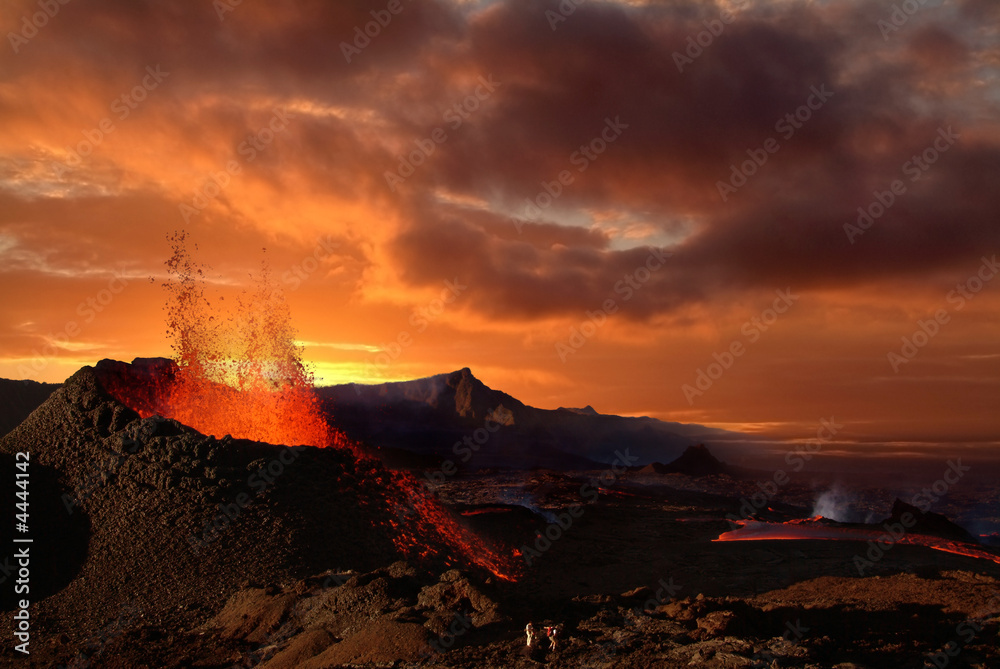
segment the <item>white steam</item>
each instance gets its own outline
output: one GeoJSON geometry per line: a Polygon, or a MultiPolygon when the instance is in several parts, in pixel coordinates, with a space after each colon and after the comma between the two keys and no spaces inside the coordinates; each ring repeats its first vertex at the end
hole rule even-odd
{"type": "Polygon", "coordinates": [[[822,493],[815,503],[812,515],[822,517],[841,522],[850,522],[852,514],[851,504],[854,500],[854,495],[845,489],[839,484],[835,484],[832,488],[822,493]]]}

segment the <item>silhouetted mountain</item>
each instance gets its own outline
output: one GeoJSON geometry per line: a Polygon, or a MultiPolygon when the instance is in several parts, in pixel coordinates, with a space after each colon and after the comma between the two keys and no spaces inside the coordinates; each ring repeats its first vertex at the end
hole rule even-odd
{"type": "Polygon", "coordinates": [[[489,388],[466,369],[411,381],[372,385],[348,384],[317,389],[337,425],[354,439],[378,451],[407,451],[438,461],[450,459],[460,468],[476,469],[491,467],[573,469],[601,467],[616,460],[618,451],[638,458],[637,465],[675,456],[689,446],[708,437],[733,434],[704,426],[665,422],[647,417],[627,417],[600,414],[588,405],[582,409],[562,408],[551,410],[532,408],[506,393],[489,388]]]}
{"type": "Polygon", "coordinates": [[[735,474],[734,469],[714,457],[707,447],[701,444],[688,447],[676,460],[666,464],[655,462],[642,469],[642,473],[671,474],[683,474],[691,476],[702,476],[728,474],[735,474]]]}
{"type": "MultiPolygon", "coordinates": [[[[939,537],[950,540],[976,544],[980,542],[964,529],[954,523],[944,515],[922,510],[897,498],[893,505],[890,517],[882,522],[887,523],[900,523],[904,513],[910,513],[916,520],[916,524],[907,529],[913,533],[939,537]]],[[[908,525],[904,523],[904,528],[908,525]]]]}
{"type": "Polygon", "coordinates": [[[568,411],[583,415],[600,415],[592,406],[588,405],[583,408],[565,408],[561,407],[557,410],[568,411]]]}
{"type": "Polygon", "coordinates": [[[482,422],[497,406],[504,405],[507,409],[516,413],[526,408],[522,403],[505,393],[490,389],[473,376],[470,369],[464,368],[458,371],[410,381],[372,385],[352,384],[321,388],[321,395],[334,395],[343,401],[352,399],[354,404],[384,405],[410,409],[440,416],[454,416],[482,422]]]}
{"type": "Polygon", "coordinates": [[[58,388],[59,384],[40,383],[28,380],[14,380],[0,379],[0,436],[7,434],[24,420],[58,388]]]}

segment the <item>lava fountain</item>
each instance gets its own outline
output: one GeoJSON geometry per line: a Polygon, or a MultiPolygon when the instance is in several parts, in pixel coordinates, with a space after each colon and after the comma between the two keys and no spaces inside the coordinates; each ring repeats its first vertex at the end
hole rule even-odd
{"type": "MultiPolygon", "coordinates": [[[[145,418],[156,414],[177,420],[205,434],[220,438],[227,434],[237,438],[283,445],[301,445],[347,449],[358,459],[368,457],[341,432],[330,424],[314,391],[313,376],[302,360],[302,350],[296,343],[288,306],[279,291],[273,288],[266,264],[251,289],[237,297],[235,310],[228,317],[207,297],[205,271],[193,261],[187,249],[187,233],[177,233],[170,238],[173,253],[167,261],[167,332],[172,340],[173,364],[134,369],[127,375],[107,374],[101,381],[110,394],[145,418]]],[[[484,568],[503,580],[515,580],[519,571],[516,560],[502,556],[460,523],[409,473],[383,470],[377,481],[395,546],[405,556],[418,559],[437,558],[450,565],[456,565],[456,556],[484,568]],[[443,553],[433,545],[442,543],[452,549],[443,553]]]]}

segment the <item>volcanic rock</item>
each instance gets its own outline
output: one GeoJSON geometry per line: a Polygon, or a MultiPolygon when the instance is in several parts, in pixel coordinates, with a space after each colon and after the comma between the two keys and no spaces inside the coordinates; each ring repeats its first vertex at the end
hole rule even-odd
{"type": "Polygon", "coordinates": [[[703,617],[698,619],[696,623],[697,627],[702,633],[702,638],[712,638],[725,635],[733,625],[736,615],[734,612],[725,610],[711,612],[703,617]]]}
{"type": "MultiPolygon", "coordinates": [[[[395,510],[407,507],[407,498],[394,499],[387,472],[374,460],[357,460],[350,452],[336,448],[288,447],[230,438],[215,439],[159,415],[144,419],[105,392],[96,369],[87,366],[74,375],[13,431],[0,440],[0,458],[6,483],[13,480],[13,456],[20,451],[30,453],[32,511],[30,532],[38,558],[33,560],[32,591],[37,633],[67,634],[74,639],[103,628],[127,607],[140,606],[145,621],[174,625],[197,619],[200,611],[216,609],[247,580],[263,584],[294,581],[335,567],[369,571],[400,558],[392,527],[399,522],[395,510]]],[[[14,608],[9,589],[4,588],[3,610],[14,608]]],[[[442,547],[428,536],[425,547],[432,553],[442,547]]],[[[259,622],[266,627],[274,623],[268,618],[259,622]]]]}
{"type": "Polygon", "coordinates": [[[909,513],[916,519],[917,523],[908,529],[912,533],[938,537],[954,541],[977,544],[978,540],[967,531],[954,523],[944,515],[928,511],[924,511],[897,498],[893,505],[890,517],[882,523],[901,523],[903,514],[909,513]]]}
{"type": "Polygon", "coordinates": [[[665,465],[661,463],[653,463],[642,469],[641,473],[672,474],[682,474],[696,477],[727,474],[732,474],[731,468],[714,457],[707,447],[702,444],[698,444],[687,448],[677,459],[665,465]]]}
{"type": "MultiPolygon", "coordinates": [[[[354,576],[342,583],[326,580],[304,592],[298,587],[284,589],[270,594],[261,589],[247,589],[231,596],[223,610],[203,627],[203,632],[226,639],[240,640],[269,651],[259,656],[270,669],[295,666],[322,667],[361,664],[390,665],[399,661],[417,662],[444,650],[436,640],[449,639],[447,645],[479,628],[506,620],[498,614],[498,603],[470,581],[470,574],[454,570],[445,571],[435,583],[404,562],[396,562],[388,567],[354,576]]],[[[306,581],[319,583],[317,576],[306,581]]]]}
{"type": "MultiPolygon", "coordinates": [[[[516,471],[444,481],[437,494],[467,511],[488,510],[462,519],[477,528],[496,527],[512,547],[521,545],[574,503],[584,510],[516,582],[484,578],[469,559],[403,560],[392,538],[407,501],[393,498],[392,477],[381,465],[339,450],[306,448],[258,495],[248,478],[288,449],[280,446],[203,435],[170,419],[140,416],[104,392],[101,375],[86,367],[59,389],[21,425],[0,441],[1,493],[7,498],[15,452],[31,452],[32,528],[32,660],[39,666],[144,667],[446,667],[476,669],[527,669],[541,666],[523,655],[525,623],[565,625],[558,653],[538,648],[536,658],[554,669],[590,667],[797,667],[871,667],[909,669],[951,647],[950,666],[1000,667],[995,642],[1000,622],[1000,568],[992,561],[900,543],[881,556],[878,576],[859,576],[853,561],[864,546],[856,541],[774,541],[764,550],[754,542],[715,542],[741,490],[736,479],[685,478],[638,486],[624,476],[591,501],[580,496],[602,471],[574,473],[516,471]],[[220,514],[248,489],[252,500],[232,521],[220,514]],[[215,539],[191,544],[214,519],[224,527],[215,539]],[[681,599],[661,599],[659,586],[675,577],[681,599]],[[972,621],[981,628],[973,639],[961,634],[972,621]],[[933,579],[920,575],[933,565],[933,579]]],[[[145,373],[125,365],[101,364],[134,380],[145,373]]],[[[170,372],[153,361],[138,365],[154,378],[170,372]]],[[[0,666],[19,660],[9,646],[0,650],[0,666]]],[[[558,411],[572,421],[602,419],[558,411]]],[[[417,547],[435,550],[437,540],[430,536],[417,547]]]]}

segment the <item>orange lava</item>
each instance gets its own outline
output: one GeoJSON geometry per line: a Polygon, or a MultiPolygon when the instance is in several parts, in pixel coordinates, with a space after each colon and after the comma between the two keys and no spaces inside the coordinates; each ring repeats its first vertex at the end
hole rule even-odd
{"type": "Polygon", "coordinates": [[[464,511],[460,513],[463,516],[472,516],[488,514],[506,513],[510,512],[511,508],[501,507],[495,508],[484,508],[464,511]]]}
{"type": "Polygon", "coordinates": [[[599,487],[598,492],[603,495],[607,495],[623,497],[639,497],[640,495],[633,493],[625,492],[620,490],[614,489],[609,488],[599,487]]]}
{"type": "MultiPolygon", "coordinates": [[[[185,232],[172,236],[173,254],[166,264],[171,280],[164,284],[169,296],[167,307],[168,334],[173,338],[174,365],[134,369],[129,372],[108,371],[101,381],[107,391],[145,418],[157,413],[221,439],[224,435],[279,445],[303,445],[349,449],[358,460],[367,456],[328,421],[314,390],[312,375],[302,361],[286,302],[271,285],[268,269],[264,266],[253,291],[238,296],[235,312],[226,317],[206,296],[204,270],[193,261],[187,251],[185,232]]],[[[394,544],[402,554],[415,559],[437,558],[452,566],[460,566],[458,559],[487,569],[501,579],[515,581],[520,565],[513,557],[501,556],[470,530],[459,524],[454,516],[410,474],[383,469],[376,483],[382,505],[389,514],[394,544]],[[452,549],[446,553],[439,548],[442,544],[452,549]]]]}
{"type": "MultiPolygon", "coordinates": [[[[516,581],[521,571],[519,562],[494,550],[472,531],[458,523],[448,510],[428,492],[422,483],[409,473],[392,471],[395,484],[409,493],[405,507],[397,509],[396,522],[391,522],[396,531],[396,545],[403,553],[417,557],[430,557],[419,538],[427,533],[437,534],[447,543],[456,548],[458,553],[468,560],[488,570],[503,580],[516,581]]],[[[451,557],[445,557],[445,562],[452,566],[460,566],[451,557]]]]}
{"type": "Polygon", "coordinates": [[[271,286],[269,270],[264,266],[253,290],[238,297],[235,312],[224,322],[218,307],[210,302],[205,293],[204,271],[191,260],[186,248],[186,235],[182,233],[173,237],[173,255],[165,264],[173,280],[163,285],[169,293],[167,330],[172,337],[177,371],[162,398],[161,412],[204,433],[219,437],[225,435],[277,444],[349,447],[348,440],[328,424],[313,389],[313,377],[302,361],[302,349],[296,345],[289,310],[280,293],[271,286]]]}
{"type": "Polygon", "coordinates": [[[796,519],[782,523],[759,521],[745,521],[740,528],[726,532],[713,541],[720,542],[770,540],[838,540],[871,541],[923,546],[936,550],[981,559],[985,559],[1000,564],[1000,556],[972,545],[931,536],[916,534],[908,532],[897,538],[892,538],[885,529],[835,525],[823,522],[821,517],[805,519],[796,519]]]}

